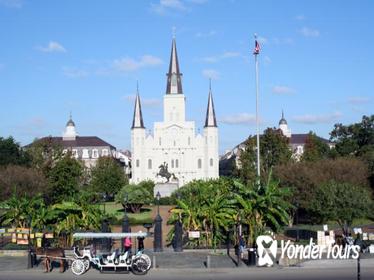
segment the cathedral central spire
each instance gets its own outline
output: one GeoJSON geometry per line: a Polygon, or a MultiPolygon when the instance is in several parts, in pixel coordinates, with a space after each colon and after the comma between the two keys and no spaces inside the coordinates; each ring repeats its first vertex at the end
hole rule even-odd
{"type": "Polygon", "coordinates": [[[173,36],[171,52],[169,68],[169,72],[167,74],[167,79],[166,94],[183,94],[182,85],[182,73],[180,73],[178,60],[175,37],[173,36]]]}

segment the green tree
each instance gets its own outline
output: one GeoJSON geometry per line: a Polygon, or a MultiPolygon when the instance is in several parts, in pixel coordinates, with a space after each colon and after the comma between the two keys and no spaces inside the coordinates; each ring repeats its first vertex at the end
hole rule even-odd
{"type": "Polygon", "coordinates": [[[336,151],[342,156],[354,155],[358,156],[362,156],[368,151],[374,150],[374,115],[369,116],[363,116],[361,122],[348,125],[344,125],[340,123],[335,124],[333,131],[330,133],[331,139],[335,144],[336,151]]]}
{"type": "Polygon", "coordinates": [[[97,162],[95,167],[92,168],[91,173],[91,180],[90,184],[93,190],[98,193],[104,194],[109,197],[113,197],[120,189],[128,183],[128,180],[124,172],[123,168],[119,165],[117,161],[111,157],[100,157],[97,162]]]}
{"type": "Polygon", "coordinates": [[[14,194],[21,197],[26,196],[30,198],[37,195],[37,194],[44,193],[48,186],[47,180],[43,174],[39,171],[35,169],[23,166],[15,165],[9,165],[0,169],[0,200],[5,200],[9,198],[14,194]]]}
{"type": "Polygon", "coordinates": [[[15,165],[26,165],[26,166],[30,164],[30,157],[26,151],[20,146],[20,144],[15,141],[14,138],[10,137],[6,138],[0,137],[0,166],[5,166],[10,164],[15,165]]]}
{"type": "Polygon", "coordinates": [[[329,145],[325,142],[313,132],[309,132],[306,141],[304,148],[304,152],[302,155],[301,160],[304,161],[315,161],[328,158],[330,154],[330,149],[329,145]]]}
{"type": "Polygon", "coordinates": [[[144,204],[150,204],[153,200],[153,193],[151,194],[146,186],[139,184],[129,184],[125,186],[117,193],[115,197],[115,201],[122,204],[122,206],[128,210],[133,213],[139,213],[141,208],[144,204]],[[127,199],[127,204],[126,202],[127,199]]]}
{"type": "Polygon", "coordinates": [[[50,183],[49,195],[49,200],[54,203],[60,202],[65,200],[69,200],[77,193],[79,189],[81,176],[83,175],[83,167],[81,163],[72,157],[70,153],[68,153],[58,161],[55,164],[50,171],[48,175],[48,179],[50,183]]]}
{"type": "Polygon", "coordinates": [[[50,172],[57,162],[63,158],[63,150],[62,146],[58,144],[54,141],[52,137],[44,137],[46,138],[38,139],[34,140],[33,143],[27,146],[27,151],[31,158],[32,167],[42,172],[46,176],[48,176],[50,172]]]}
{"type": "Polygon", "coordinates": [[[318,218],[314,216],[314,212],[310,211],[311,204],[315,199],[315,193],[318,187],[331,181],[334,181],[338,183],[347,183],[367,187],[369,186],[368,175],[368,167],[363,161],[357,158],[338,158],[334,159],[327,159],[309,162],[297,162],[276,166],[274,169],[274,177],[280,181],[280,186],[292,188],[293,194],[290,200],[294,205],[298,205],[301,211],[301,213],[306,212],[305,218],[311,219],[312,221],[317,222],[318,218]]]}
{"type": "Polygon", "coordinates": [[[344,183],[337,183],[332,181],[320,186],[316,191],[316,199],[314,199],[311,205],[311,210],[319,217],[321,222],[324,222],[330,220],[335,220],[341,227],[344,233],[347,234],[348,230],[351,226],[354,219],[367,217],[373,204],[372,193],[366,188],[352,184],[344,183]]]}
{"type": "MultiPolygon", "coordinates": [[[[262,177],[266,179],[271,170],[274,166],[288,162],[291,160],[292,153],[288,145],[289,139],[282,134],[281,130],[274,128],[267,128],[261,136],[260,139],[260,160],[262,177]]],[[[238,172],[239,175],[245,182],[250,183],[254,181],[256,176],[256,137],[249,137],[245,143],[244,147],[239,156],[240,166],[238,172]]]]}

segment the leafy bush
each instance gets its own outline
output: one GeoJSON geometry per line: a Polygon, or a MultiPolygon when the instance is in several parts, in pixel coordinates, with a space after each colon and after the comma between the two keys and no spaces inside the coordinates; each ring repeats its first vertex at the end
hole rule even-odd
{"type": "Polygon", "coordinates": [[[153,200],[153,194],[150,193],[148,189],[147,184],[146,186],[139,184],[138,185],[134,184],[130,184],[125,186],[119,191],[115,197],[115,201],[122,204],[123,207],[128,211],[134,213],[139,213],[141,208],[144,204],[150,204],[153,200]],[[127,199],[127,204],[126,202],[127,199]]]}

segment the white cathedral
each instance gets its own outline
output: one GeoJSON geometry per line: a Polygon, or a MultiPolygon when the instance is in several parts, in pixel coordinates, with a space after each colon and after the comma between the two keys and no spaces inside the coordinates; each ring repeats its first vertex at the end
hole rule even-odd
{"type": "Polygon", "coordinates": [[[168,165],[168,171],[174,174],[177,179],[180,187],[195,179],[203,179],[218,178],[219,174],[219,160],[218,149],[219,145],[217,121],[215,115],[214,106],[211,88],[209,88],[208,102],[207,106],[206,117],[203,134],[196,134],[194,121],[186,121],[185,105],[186,99],[182,89],[182,74],[179,68],[175,37],[172,42],[170,62],[167,78],[166,92],[163,98],[163,122],[154,122],[153,133],[146,133],[142,115],[140,95],[138,91],[136,96],[133,120],[131,130],[132,175],[131,180],[132,183],[137,183],[144,180],[152,180],[157,182],[161,178],[158,178],[159,166],[165,163],[168,165]]]}

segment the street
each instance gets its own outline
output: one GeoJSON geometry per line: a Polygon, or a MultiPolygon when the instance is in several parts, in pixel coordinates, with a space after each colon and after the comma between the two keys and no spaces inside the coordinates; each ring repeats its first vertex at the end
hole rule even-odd
{"type": "MultiPolygon", "coordinates": [[[[356,261],[351,260],[345,261],[329,261],[323,260],[321,261],[313,261],[307,262],[299,267],[250,268],[245,266],[238,268],[210,269],[152,269],[146,276],[138,276],[131,274],[102,274],[98,271],[92,269],[82,276],[74,276],[69,270],[62,274],[56,269],[50,273],[43,273],[41,269],[10,271],[1,271],[0,279],[15,280],[23,280],[52,279],[56,280],[61,279],[152,279],[176,279],[180,280],[189,279],[210,279],[214,280],[225,279],[276,279],[280,280],[293,279],[303,279],[307,280],[318,279],[328,279],[351,280],[357,279],[357,272],[356,261]]],[[[374,267],[372,259],[365,259],[361,261],[361,280],[368,280],[374,278],[374,267]]]]}

